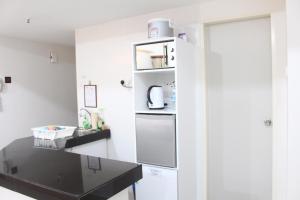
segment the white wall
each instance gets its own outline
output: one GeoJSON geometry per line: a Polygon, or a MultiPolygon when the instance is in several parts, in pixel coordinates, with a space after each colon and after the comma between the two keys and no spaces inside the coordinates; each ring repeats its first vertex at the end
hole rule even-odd
{"type": "Polygon", "coordinates": [[[38,126],[51,124],[76,125],[77,121],[76,91],[75,52],[74,48],[47,44],[37,43],[23,40],[19,40],[5,37],[0,37],[0,77],[8,76],[12,76],[12,84],[7,84],[3,93],[0,93],[0,149],[15,139],[32,135],[30,128],[38,126]],[[49,59],[49,50],[54,51],[58,56],[58,64],[50,64],[49,59]]]}
{"type": "MultiPolygon", "coordinates": [[[[216,0],[202,4],[173,9],[115,21],[95,26],[79,29],[76,32],[77,85],[78,87],[78,107],[83,107],[83,84],[88,83],[89,80],[99,85],[99,92],[98,97],[100,106],[105,108],[104,114],[107,122],[111,127],[112,133],[112,138],[109,142],[108,152],[110,158],[130,161],[134,161],[135,155],[134,132],[133,101],[132,90],[121,87],[119,83],[121,79],[131,79],[132,62],[131,58],[132,54],[131,43],[146,39],[147,35],[147,21],[152,18],[159,17],[164,17],[173,19],[177,27],[192,26],[192,34],[193,41],[201,45],[202,53],[200,60],[202,68],[198,71],[204,73],[203,62],[203,38],[202,31],[203,23],[224,20],[229,20],[248,17],[268,15],[273,12],[284,9],[284,1],[280,0],[242,0],[238,1],[234,0],[220,1],[216,0]]],[[[199,152],[203,156],[205,153],[205,136],[203,133],[205,130],[205,115],[199,115],[199,138],[198,142],[199,152]]],[[[199,187],[199,196],[202,200],[206,198],[205,185],[205,179],[199,179],[202,183],[199,187]]],[[[199,94],[205,95],[205,84],[204,77],[199,74],[199,81],[197,84],[201,91],[199,94]]],[[[199,165],[199,177],[205,176],[205,167],[199,165]]],[[[205,109],[205,101],[202,101],[199,110],[205,109]]],[[[199,160],[204,161],[207,159],[199,156],[199,160]]],[[[198,164],[203,165],[203,161],[198,164]]]]}
{"type": "MultiPolygon", "coordinates": [[[[131,43],[141,40],[145,40],[147,35],[147,21],[152,18],[159,17],[165,17],[173,19],[178,28],[184,27],[206,22],[217,20],[227,20],[246,17],[266,15],[276,10],[282,9],[283,5],[282,1],[260,0],[249,1],[245,0],[237,2],[233,0],[230,0],[225,3],[222,1],[214,1],[202,4],[173,9],[125,19],[115,21],[95,26],[79,29],[76,32],[76,43],[78,98],[79,107],[83,107],[83,94],[82,85],[90,80],[94,83],[99,83],[99,104],[106,109],[105,113],[107,122],[110,122],[111,128],[115,129],[120,126],[119,131],[113,131],[113,136],[112,140],[114,144],[110,144],[111,150],[111,157],[120,159],[129,160],[133,160],[133,155],[129,156],[124,150],[128,151],[133,153],[132,137],[133,127],[133,117],[129,117],[132,113],[132,94],[130,90],[126,90],[120,86],[119,81],[122,79],[130,79],[132,67],[131,58],[131,43]],[[120,150],[118,155],[116,148],[120,150]]],[[[196,42],[199,42],[197,36],[191,35],[196,42]]],[[[195,33],[198,33],[196,28],[195,33]]]]}
{"type": "Polygon", "coordinates": [[[112,137],[108,142],[108,157],[114,159],[129,161],[134,161],[134,130],[133,100],[132,91],[129,89],[123,88],[120,84],[120,80],[131,80],[131,42],[138,40],[143,39],[143,34],[135,34],[133,35],[127,35],[120,37],[109,38],[101,39],[85,43],[77,42],[76,47],[76,54],[78,98],[78,104],[79,108],[82,108],[84,104],[83,99],[83,85],[88,83],[89,80],[98,85],[98,100],[101,108],[104,108],[104,116],[106,123],[111,127],[112,137]]]}
{"type": "Polygon", "coordinates": [[[288,47],[288,200],[298,200],[300,197],[300,192],[299,188],[300,182],[300,137],[299,130],[300,108],[299,104],[300,100],[300,36],[300,28],[299,24],[300,14],[300,0],[287,0],[287,25],[288,47]]]}

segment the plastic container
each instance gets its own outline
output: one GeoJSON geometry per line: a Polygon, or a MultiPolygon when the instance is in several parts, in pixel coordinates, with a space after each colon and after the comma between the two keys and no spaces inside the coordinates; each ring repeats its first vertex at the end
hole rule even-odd
{"type": "Polygon", "coordinates": [[[32,128],[34,138],[36,138],[48,140],[54,140],[56,139],[68,137],[73,135],[74,132],[77,127],[65,126],[54,126],[59,129],[57,130],[50,130],[49,131],[48,126],[46,126],[42,127],[32,128]]]}
{"type": "Polygon", "coordinates": [[[159,18],[161,19],[153,19],[149,21],[148,22],[148,38],[155,39],[155,38],[170,37],[174,37],[174,30],[173,25],[169,19],[163,19],[159,18]]]}

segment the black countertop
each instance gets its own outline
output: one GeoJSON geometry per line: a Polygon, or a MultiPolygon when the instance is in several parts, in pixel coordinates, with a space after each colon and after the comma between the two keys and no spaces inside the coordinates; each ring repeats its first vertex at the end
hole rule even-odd
{"type": "Polygon", "coordinates": [[[52,150],[34,147],[35,140],[30,136],[29,138],[18,139],[0,151],[0,185],[7,188],[31,197],[36,199],[49,200],[100,200],[108,199],[142,178],[142,167],[137,164],[76,154],[66,152],[63,150],[52,150]]]}

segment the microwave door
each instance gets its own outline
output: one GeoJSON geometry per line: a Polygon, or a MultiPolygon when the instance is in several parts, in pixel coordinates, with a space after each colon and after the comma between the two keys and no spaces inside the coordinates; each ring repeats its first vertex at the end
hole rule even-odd
{"type": "Polygon", "coordinates": [[[163,67],[161,63],[161,65],[156,61],[163,58],[164,58],[165,53],[164,44],[162,43],[154,43],[156,44],[152,44],[140,45],[136,46],[136,62],[137,70],[144,70],[148,69],[159,68],[163,67]]]}
{"type": "Polygon", "coordinates": [[[151,115],[137,114],[136,117],[137,156],[137,160],[139,163],[159,166],[170,167],[176,168],[176,142],[175,115],[151,115]]]}

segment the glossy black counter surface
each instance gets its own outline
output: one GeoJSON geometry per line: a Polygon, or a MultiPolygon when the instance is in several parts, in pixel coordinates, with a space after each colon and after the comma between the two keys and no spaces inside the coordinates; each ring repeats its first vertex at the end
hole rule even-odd
{"type": "Polygon", "coordinates": [[[84,132],[76,130],[73,135],[73,136],[70,137],[52,140],[34,139],[34,146],[38,148],[45,148],[58,150],[62,149],[75,147],[81,145],[93,142],[104,139],[108,139],[111,137],[111,133],[109,129],[101,131],[97,130],[85,131],[84,132]]]}
{"type": "Polygon", "coordinates": [[[111,133],[109,129],[101,131],[91,131],[87,133],[80,133],[80,131],[75,132],[75,134],[70,138],[66,140],[65,147],[63,148],[70,148],[81,145],[96,141],[104,139],[107,139],[111,137],[111,133]]]}
{"type": "Polygon", "coordinates": [[[91,200],[96,199],[98,200],[107,199],[131,185],[142,178],[142,167],[137,164],[130,163],[106,159],[70,153],[60,150],[53,150],[38,148],[34,148],[34,139],[30,137],[28,138],[18,139],[0,151],[0,185],[7,188],[37,199],[50,200],[78,200],[76,199],[91,200]]]}

